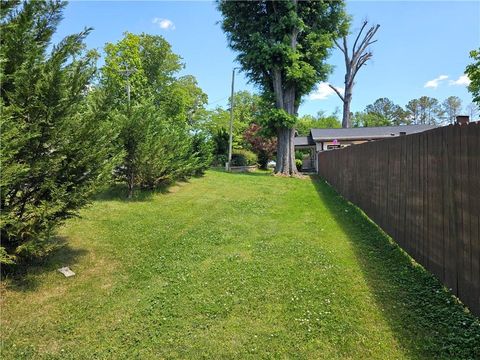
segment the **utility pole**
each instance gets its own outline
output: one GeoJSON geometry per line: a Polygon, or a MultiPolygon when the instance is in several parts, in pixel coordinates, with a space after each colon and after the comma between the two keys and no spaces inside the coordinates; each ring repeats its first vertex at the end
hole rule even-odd
{"type": "Polygon", "coordinates": [[[134,70],[130,70],[127,65],[125,69],[125,70],[122,71],[122,73],[126,78],[127,84],[126,88],[127,94],[127,99],[128,107],[130,108],[131,95],[130,94],[131,92],[129,79],[130,75],[134,73],[136,71],[134,70]]]}
{"type": "Polygon", "coordinates": [[[230,104],[230,121],[229,142],[229,149],[227,167],[226,171],[230,171],[231,167],[232,153],[233,131],[234,103],[234,87],[235,69],[237,68],[233,68],[232,73],[231,93],[230,104]]]}
{"type": "MultiPolygon", "coordinates": [[[[131,103],[130,105],[131,100],[130,91],[131,93],[129,77],[135,72],[136,68],[130,70],[127,64],[124,70],[120,72],[126,78],[127,106],[127,115],[130,120],[131,114],[131,103]]],[[[129,199],[133,198],[134,184],[134,173],[132,169],[132,165],[129,159],[126,166],[127,170],[128,194],[129,199]]]]}

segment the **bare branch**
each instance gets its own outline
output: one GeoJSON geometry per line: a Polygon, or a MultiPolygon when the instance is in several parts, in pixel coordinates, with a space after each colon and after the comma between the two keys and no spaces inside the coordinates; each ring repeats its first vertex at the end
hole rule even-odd
{"type": "Polygon", "coordinates": [[[328,84],[331,89],[333,89],[340,98],[342,101],[342,102],[346,101],[344,99],[344,97],[337,88],[336,88],[330,84],[328,84]]]}
{"type": "Polygon", "coordinates": [[[333,40],[337,48],[340,49],[345,55],[345,49],[340,45],[336,39],[333,40]]]}
{"type": "Polygon", "coordinates": [[[370,52],[367,53],[362,55],[359,59],[356,65],[353,73],[352,80],[356,75],[356,74],[361,67],[366,64],[366,62],[374,55],[370,52]]]}
{"type": "MultiPolygon", "coordinates": [[[[348,48],[347,44],[347,40],[346,36],[343,36],[343,45],[345,50],[344,55],[345,55],[345,59],[346,65],[349,61],[348,48]]],[[[353,54],[352,55],[353,57],[353,54]]]]}
{"type": "Polygon", "coordinates": [[[359,39],[364,29],[368,23],[367,21],[363,21],[365,22],[363,23],[361,28],[355,40],[352,50],[353,53],[355,53],[356,46],[359,39]]]}
{"type": "Polygon", "coordinates": [[[371,26],[366,33],[364,32],[369,21],[364,21],[355,39],[351,54],[351,58],[349,58],[347,42],[346,36],[343,37],[343,46],[339,44],[339,42],[335,40],[336,46],[344,53],[346,66],[345,83],[345,95],[342,96],[338,90],[331,85],[329,85],[337,94],[344,103],[342,125],[342,127],[350,127],[350,105],[352,90],[355,83],[354,80],[356,75],[360,68],[364,66],[367,62],[373,56],[371,52],[366,49],[378,40],[373,39],[380,26],[379,24],[371,26]]]}
{"type": "Polygon", "coordinates": [[[371,43],[375,42],[377,40],[372,41],[372,39],[375,34],[380,26],[380,25],[377,24],[376,26],[372,26],[369,30],[360,44],[360,46],[358,50],[357,50],[355,54],[353,54],[352,58],[358,58],[366,49],[371,43]]]}

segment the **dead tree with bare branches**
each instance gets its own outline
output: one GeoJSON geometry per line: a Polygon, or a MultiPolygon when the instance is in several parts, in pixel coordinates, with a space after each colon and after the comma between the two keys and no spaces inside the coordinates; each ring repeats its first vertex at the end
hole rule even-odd
{"type": "Polygon", "coordinates": [[[343,103],[343,110],[342,127],[346,128],[350,127],[350,106],[353,90],[355,77],[358,71],[373,55],[371,51],[366,48],[378,40],[372,40],[380,26],[381,25],[374,25],[366,32],[361,40],[362,34],[368,24],[368,21],[364,21],[360,30],[354,42],[352,50],[350,55],[347,43],[347,37],[343,36],[341,44],[339,41],[335,40],[335,45],[343,52],[346,66],[345,82],[345,90],[343,94],[336,88],[330,84],[329,85],[336,93],[339,96],[343,103]]]}

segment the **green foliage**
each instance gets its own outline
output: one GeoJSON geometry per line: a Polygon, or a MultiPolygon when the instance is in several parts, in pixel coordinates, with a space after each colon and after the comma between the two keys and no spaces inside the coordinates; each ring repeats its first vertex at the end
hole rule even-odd
{"type": "Polygon", "coordinates": [[[442,123],[444,116],[444,111],[441,106],[438,100],[434,98],[426,96],[419,97],[421,98],[411,100],[406,106],[406,110],[411,121],[415,124],[423,124],[436,125],[442,123]]]}
{"type": "Polygon", "coordinates": [[[293,163],[293,147],[291,143],[297,113],[303,96],[311,92],[317,82],[325,80],[331,69],[326,62],[333,40],[346,32],[348,26],[343,1],[234,1],[220,0],[216,2],[223,17],[222,27],[226,34],[229,46],[238,53],[237,59],[248,78],[260,88],[267,106],[272,109],[259,123],[264,129],[277,136],[278,146],[277,158],[288,160],[278,162],[275,171],[289,176],[297,172],[293,163]]]}
{"type": "Polygon", "coordinates": [[[468,90],[472,93],[473,97],[473,101],[477,103],[480,107],[480,48],[477,50],[471,50],[470,55],[474,63],[467,65],[465,72],[468,76],[471,82],[468,87],[468,90]]]}
{"type": "Polygon", "coordinates": [[[225,129],[220,129],[214,133],[212,138],[213,146],[214,163],[218,166],[222,166],[228,161],[229,139],[229,134],[225,129]]]}
{"type": "Polygon", "coordinates": [[[7,3],[1,14],[2,33],[0,54],[1,62],[1,142],[2,146],[1,159],[2,168],[1,189],[1,236],[2,240],[1,261],[11,263],[16,257],[20,260],[46,254],[55,247],[54,230],[66,219],[75,215],[80,207],[86,204],[89,196],[98,184],[109,177],[116,160],[112,145],[117,135],[108,119],[99,116],[96,102],[88,92],[88,87],[96,72],[97,52],[85,51],[84,40],[89,33],[89,29],[65,38],[47,53],[51,38],[61,18],[64,3],[36,1],[21,4],[7,3]]]}
{"type": "Polygon", "coordinates": [[[388,126],[392,125],[388,118],[385,117],[380,114],[371,112],[356,112],[351,119],[353,127],[373,127],[388,126]]]}
{"type": "Polygon", "coordinates": [[[462,102],[460,98],[456,96],[449,96],[442,104],[443,110],[446,116],[446,119],[449,124],[453,124],[456,120],[456,116],[461,114],[462,108],[462,102]]]}
{"type": "Polygon", "coordinates": [[[142,103],[138,102],[132,106],[127,115],[117,112],[117,123],[121,129],[119,140],[125,151],[124,163],[117,169],[117,175],[133,188],[137,186],[153,188],[163,183],[188,176],[196,172],[197,160],[193,154],[193,145],[190,138],[183,129],[167,121],[151,102],[146,101],[142,103]]]}
{"type": "Polygon", "coordinates": [[[295,124],[297,121],[297,119],[295,115],[291,115],[287,113],[284,109],[274,109],[276,108],[270,110],[268,114],[268,117],[270,121],[270,126],[274,128],[274,129],[283,128],[292,128],[295,124]]]}
{"type": "Polygon", "coordinates": [[[106,56],[105,65],[102,69],[101,87],[108,96],[105,100],[107,106],[115,116],[116,124],[120,131],[119,146],[125,155],[123,163],[117,170],[117,175],[128,184],[130,198],[135,187],[144,187],[153,188],[167,182],[193,175],[202,173],[211,162],[210,157],[204,153],[208,147],[207,138],[193,135],[193,129],[199,120],[198,115],[207,101],[207,97],[198,86],[194,76],[177,77],[177,72],[183,68],[179,56],[173,53],[170,45],[163,37],[144,34],[137,35],[126,32],[124,38],[114,44],[107,44],[105,48],[106,56]],[[124,88],[130,85],[131,101],[129,105],[124,88]]]}
{"type": "Polygon", "coordinates": [[[207,139],[206,135],[202,133],[198,133],[192,136],[192,145],[193,155],[196,160],[194,171],[194,175],[202,175],[209,168],[212,163],[213,159],[213,143],[207,139]]]}
{"type": "Polygon", "coordinates": [[[299,118],[295,126],[300,136],[306,136],[310,133],[310,129],[315,128],[341,128],[341,124],[339,120],[335,114],[327,116],[322,112],[318,112],[317,116],[305,115],[299,118]]]}
{"type": "Polygon", "coordinates": [[[386,98],[379,98],[373,104],[367,105],[364,112],[375,116],[368,116],[365,120],[366,124],[375,123],[379,125],[363,125],[366,126],[375,126],[398,125],[402,125],[411,123],[408,117],[408,112],[404,110],[401,106],[394,104],[390,99],[386,98]]]}
{"type": "Polygon", "coordinates": [[[283,109],[276,108],[273,101],[265,95],[260,103],[258,115],[257,120],[258,124],[262,127],[262,132],[265,136],[270,137],[277,136],[278,130],[285,127],[290,128],[294,128],[297,122],[297,118],[295,115],[291,115],[283,109]]]}
{"type": "Polygon", "coordinates": [[[460,99],[455,96],[450,96],[441,103],[435,98],[424,96],[410,100],[404,109],[387,98],[379,98],[372,104],[366,106],[365,111],[355,113],[352,118],[352,123],[354,127],[390,126],[398,125],[421,124],[439,125],[445,123],[453,123],[456,116],[460,113],[462,105],[460,99]]]}
{"type": "MultiPolygon", "coordinates": [[[[247,91],[239,91],[234,94],[233,134],[234,142],[238,142],[238,146],[242,148],[242,135],[249,125],[258,121],[259,113],[260,115],[261,100],[260,96],[251,93],[247,91]]],[[[217,106],[215,109],[205,111],[198,117],[201,117],[195,125],[196,129],[203,131],[212,136],[223,129],[229,129],[230,123],[230,112],[229,108],[225,109],[217,106]]],[[[227,106],[230,106],[230,98],[227,104],[227,106]]]]}
{"type": "Polygon", "coordinates": [[[257,155],[253,152],[248,150],[243,149],[241,150],[234,150],[232,153],[232,165],[235,166],[245,166],[256,165],[258,161],[257,155]]]}
{"type": "Polygon", "coordinates": [[[127,101],[127,96],[125,90],[128,82],[131,88],[131,97],[132,101],[153,97],[156,106],[165,107],[171,104],[171,93],[175,84],[175,74],[183,68],[180,57],[172,52],[170,44],[162,37],[145,34],[137,35],[127,32],[121,40],[116,43],[107,43],[104,48],[105,54],[105,64],[102,68],[102,77],[101,82],[114,105],[123,106],[127,101]],[[126,70],[130,72],[127,77],[126,70]]]}
{"type": "Polygon", "coordinates": [[[344,3],[340,1],[293,2],[289,1],[282,2],[260,1],[249,2],[219,1],[217,5],[223,16],[222,27],[226,33],[230,47],[239,53],[237,58],[249,78],[261,87],[264,92],[273,94],[272,70],[276,68],[281,70],[284,87],[295,86],[296,92],[295,101],[299,102],[302,96],[309,93],[318,81],[325,80],[330,68],[325,62],[329,50],[333,45],[332,40],[346,31],[344,3]],[[294,49],[291,45],[291,35],[295,32],[298,45],[294,49]]]}
{"type": "Polygon", "coordinates": [[[295,160],[297,169],[300,170],[302,170],[302,165],[303,161],[300,159],[296,158],[295,160]]]}

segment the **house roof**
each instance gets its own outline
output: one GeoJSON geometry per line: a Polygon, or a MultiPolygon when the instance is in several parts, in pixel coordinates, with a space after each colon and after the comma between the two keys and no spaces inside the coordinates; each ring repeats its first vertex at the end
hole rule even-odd
{"type": "Polygon", "coordinates": [[[374,139],[387,138],[400,135],[400,132],[405,132],[406,135],[426,131],[435,128],[435,125],[402,125],[398,126],[372,127],[345,128],[333,129],[334,128],[324,129],[311,129],[311,136],[314,141],[329,140],[337,139],[337,140],[370,139],[374,139]]]}
{"type": "Polygon", "coordinates": [[[294,145],[297,146],[312,146],[316,144],[312,138],[311,134],[307,136],[299,136],[295,137],[294,141],[294,145]]]}

